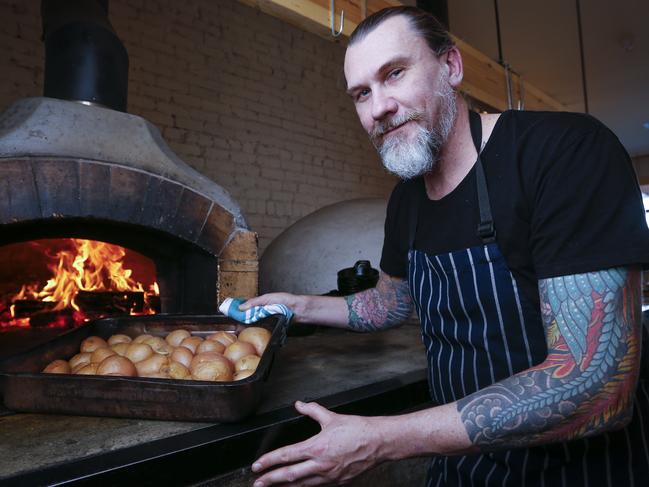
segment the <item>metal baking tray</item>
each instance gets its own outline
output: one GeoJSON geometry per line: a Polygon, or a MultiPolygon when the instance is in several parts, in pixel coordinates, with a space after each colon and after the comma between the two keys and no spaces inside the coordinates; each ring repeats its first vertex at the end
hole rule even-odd
{"type": "Polygon", "coordinates": [[[237,333],[246,327],[222,315],[201,316],[193,315],[150,315],[106,318],[90,322],[26,352],[7,358],[0,362],[0,390],[6,407],[13,411],[187,421],[236,422],[252,414],[260,403],[263,384],[269,375],[274,355],[286,339],[287,319],[281,315],[273,315],[254,324],[269,329],[272,334],[268,345],[254,374],[247,378],[234,382],[215,382],[134,377],[84,376],[68,374],[45,374],[41,372],[47,364],[56,359],[68,359],[78,353],[81,342],[88,336],[95,335],[105,339],[118,332],[133,337],[145,333],[157,336],[164,336],[174,329],[183,328],[198,336],[205,336],[220,330],[237,333]]]}

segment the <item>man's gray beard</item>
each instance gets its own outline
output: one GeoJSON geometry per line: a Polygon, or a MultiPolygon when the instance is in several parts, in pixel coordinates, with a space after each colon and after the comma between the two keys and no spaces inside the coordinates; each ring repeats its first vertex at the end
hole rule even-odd
{"type": "MultiPolygon", "coordinates": [[[[379,148],[377,147],[384,166],[389,171],[403,179],[410,179],[424,174],[432,170],[437,164],[442,147],[447,140],[453,128],[457,113],[457,106],[454,90],[449,86],[446,91],[438,94],[440,98],[439,114],[433,128],[429,130],[415,122],[417,132],[413,141],[408,141],[398,134],[390,135],[379,148]]],[[[380,133],[412,120],[416,122],[423,119],[423,114],[416,112],[409,112],[387,122],[371,135],[372,141],[376,140],[380,133]]]]}

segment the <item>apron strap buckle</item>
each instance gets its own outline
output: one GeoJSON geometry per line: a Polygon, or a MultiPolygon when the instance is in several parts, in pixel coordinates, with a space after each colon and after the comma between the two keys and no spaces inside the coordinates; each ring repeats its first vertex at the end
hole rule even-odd
{"type": "Polygon", "coordinates": [[[493,221],[489,221],[485,222],[480,222],[478,226],[477,232],[478,236],[482,239],[483,243],[493,243],[496,239],[496,232],[495,227],[493,221]]]}

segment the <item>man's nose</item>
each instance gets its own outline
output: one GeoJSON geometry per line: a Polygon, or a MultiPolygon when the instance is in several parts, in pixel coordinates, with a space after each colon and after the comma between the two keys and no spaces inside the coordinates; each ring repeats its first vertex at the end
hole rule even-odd
{"type": "Polygon", "coordinates": [[[383,119],[388,115],[395,114],[399,106],[394,98],[384,91],[380,90],[376,90],[372,95],[372,116],[375,121],[379,121],[383,119]]]}

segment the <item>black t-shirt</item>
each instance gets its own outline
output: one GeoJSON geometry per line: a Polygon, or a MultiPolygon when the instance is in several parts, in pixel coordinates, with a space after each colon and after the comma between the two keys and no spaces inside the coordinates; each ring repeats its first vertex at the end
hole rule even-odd
{"type": "MultiPolygon", "coordinates": [[[[649,263],[649,237],[641,195],[629,156],[614,134],[594,118],[581,114],[550,112],[507,111],[501,114],[482,152],[482,157],[498,242],[510,269],[527,296],[534,302],[539,303],[537,279],[581,273],[617,266],[649,263]]],[[[452,193],[434,202],[426,198],[423,177],[400,182],[393,191],[388,205],[381,268],[387,274],[398,277],[407,277],[408,227],[412,204],[420,204],[414,248],[434,256],[483,244],[476,233],[479,220],[474,167],[452,193]]]]}

